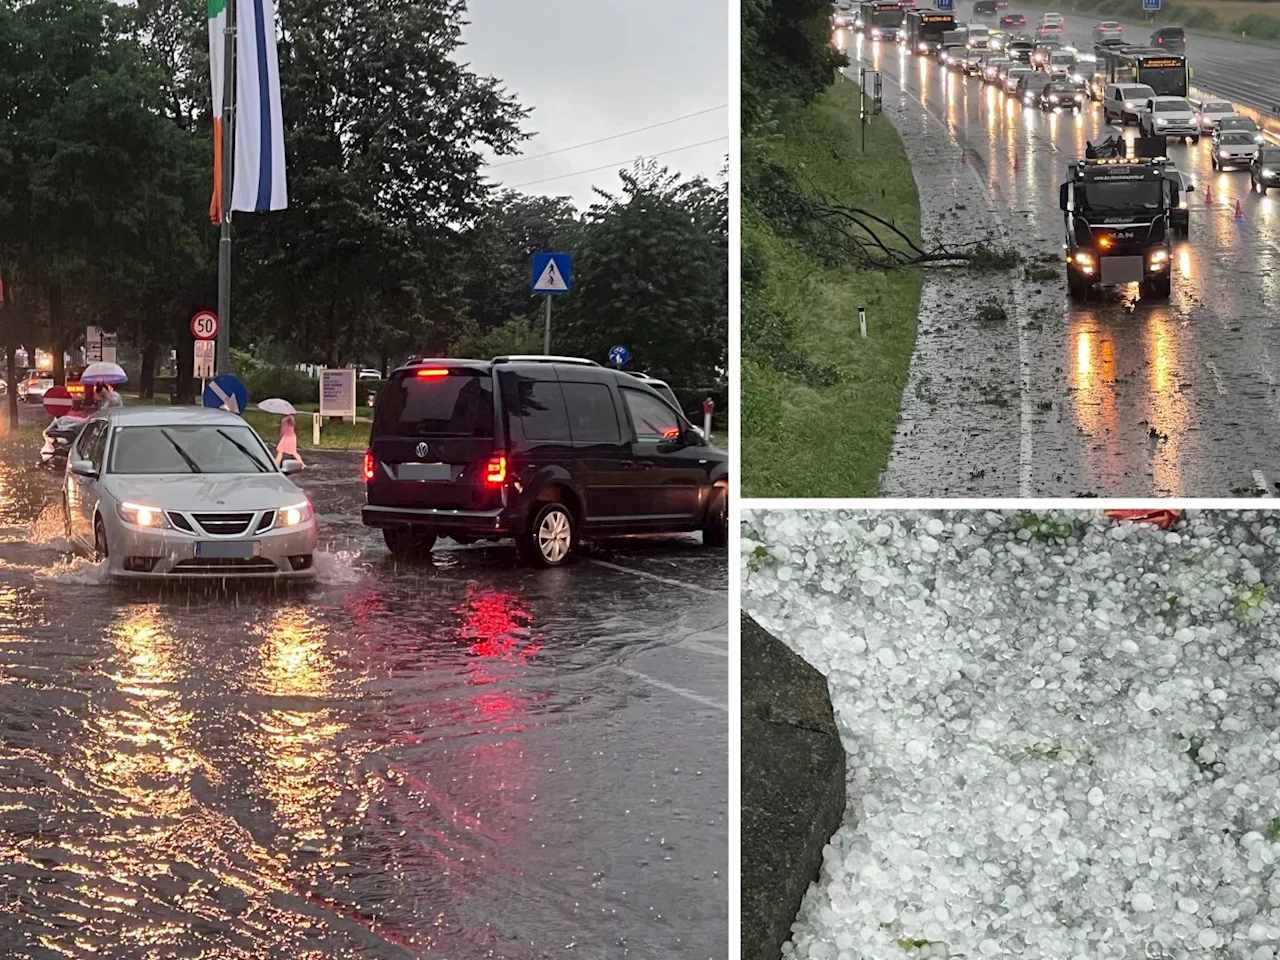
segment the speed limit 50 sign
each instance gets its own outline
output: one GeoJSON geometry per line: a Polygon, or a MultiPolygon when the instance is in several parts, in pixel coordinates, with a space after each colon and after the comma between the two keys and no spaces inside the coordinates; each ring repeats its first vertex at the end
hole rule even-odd
{"type": "Polygon", "coordinates": [[[194,337],[198,340],[211,340],[216,338],[218,330],[218,320],[217,315],[209,311],[201,311],[192,316],[190,323],[190,329],[194,337]]]}

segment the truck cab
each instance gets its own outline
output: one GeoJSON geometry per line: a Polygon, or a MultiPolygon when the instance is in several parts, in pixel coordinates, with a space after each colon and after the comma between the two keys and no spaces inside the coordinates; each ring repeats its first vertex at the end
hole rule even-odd
{"type": "Polygon", "coordinates": [[[1082,302],[1099,286],[1113,286],[1135,282],[1141,286],[1144,298],[1166,299],[1171,295],[1172,241],[1175,233],[1172,214],[1184,200],[1179,185],[1167,176],[1168,163],[1163,158],[1149,159],[1124,156],[1100,159],[1074,159],[1069,162],[1066,181],[1060,185],[1060,207],[1064,214],[1067,279],[1071,299],[1082,302]]]}

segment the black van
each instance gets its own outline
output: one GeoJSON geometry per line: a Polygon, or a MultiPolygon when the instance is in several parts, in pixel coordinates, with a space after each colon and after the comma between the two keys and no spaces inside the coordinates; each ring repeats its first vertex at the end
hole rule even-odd
{"type": "Polygon", "coordinates": [[[367,500],[361,516],[365,525],[382,529],[387,547],[399,559],[423,558],[441,535],[460,543],[514,538],[524,560],[549,567],[566,563],[583,537],[701,531],[704,544],[720,548],[728,541],[728,454],[709,443],[668,401],[638,378],[579,358],[512,356],[491,360],[423,359],[395,371],[377,399],[364,470],[367,500]]]}
{"type": "Polygon", "coordinates": [[[1186,33],[1182,27],[1174,26],[1160,27],[1151,34],[1150,43],[1154,47],[1174,53],[1184,53],[1186,49],[1186,33]]]}

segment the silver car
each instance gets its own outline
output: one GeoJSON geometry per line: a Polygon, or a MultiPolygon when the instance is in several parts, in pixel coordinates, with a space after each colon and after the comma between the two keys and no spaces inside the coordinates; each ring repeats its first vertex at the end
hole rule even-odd
{"type": "Polygon", "coordinates": [[[1211,163],[1214,170],[1223,171],[1231,168],[1250,167],[1260,148],[1256,140],[1247,132],[1222,132],[1221,127],[1216,135],[1211,163]]]}
{"type": "Polygon", "coordinates": [[[288,476],[302,468],[295,460],[279,468],[258,434],[240,417],[224,411],[193,407],[161,408],[120,408],[108,408],[87,421],[69,455],[63,490],[68,540],[107,562],[108,573],[115,578],[307,578],[314,575],[313,556],[318,542],[312,503],[288,476]]]}

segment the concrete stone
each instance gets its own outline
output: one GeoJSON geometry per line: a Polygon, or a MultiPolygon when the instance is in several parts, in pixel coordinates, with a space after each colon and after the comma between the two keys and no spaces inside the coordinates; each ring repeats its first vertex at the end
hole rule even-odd
{"type": "Polygon", "coordinates": [[[741,861],[742,957],[746,960],[778,960],[805,891],[818,875],[824,847],[843,819],[846,799],[845,753],[837,732],[825,677],[743,613],[742,620],[741,671],[742,732],[741,763],[742,800],[741,861]]]}

